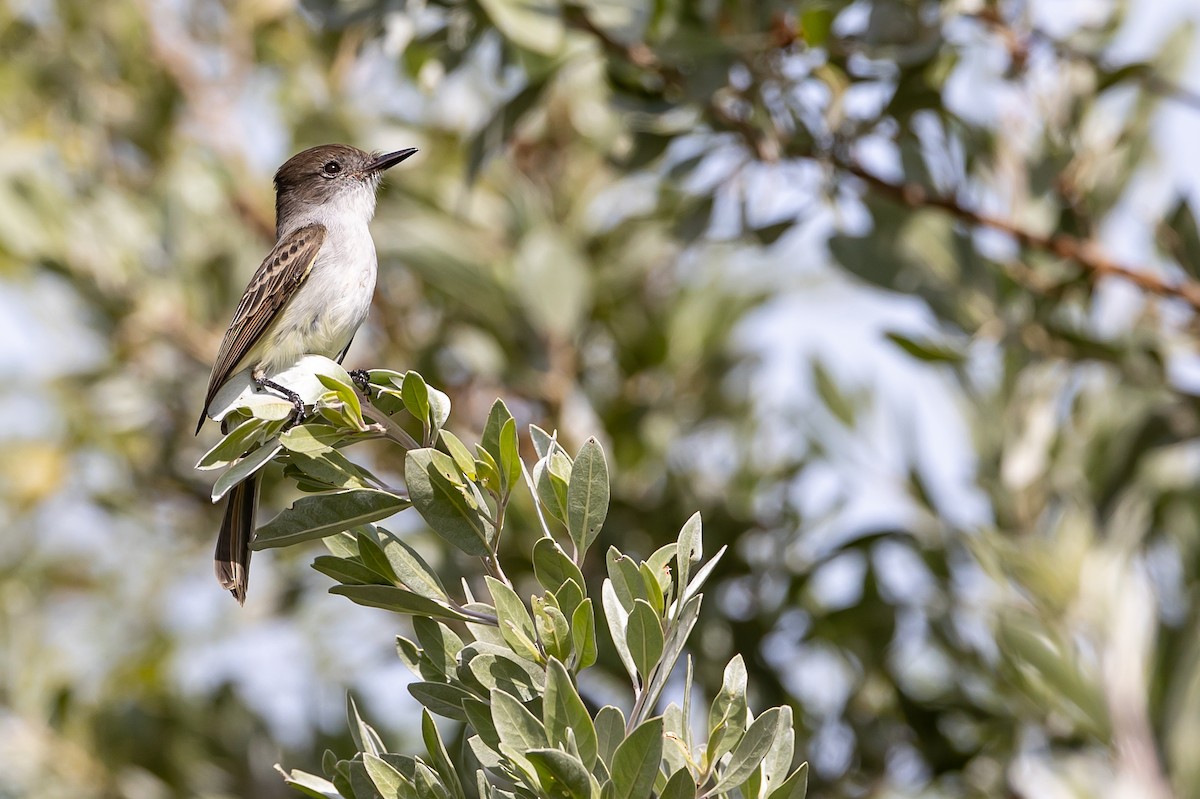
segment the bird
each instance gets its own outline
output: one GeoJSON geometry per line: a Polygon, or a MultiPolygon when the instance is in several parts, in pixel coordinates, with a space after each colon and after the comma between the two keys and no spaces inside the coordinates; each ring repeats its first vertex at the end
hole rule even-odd
{"type": "MultiPolygon", "coordinates": [[[[294,420],[302,419],[304,406],[298,394],[270,379],[310,353],[343,360],[357,330],[367,317],[376,284],[377,256],[368,225],[375,212],[377,191],[384,172],[418,152],[414,147],[386,153],[369,153],[346,144],[326,144],[303,150],[286,161],[273,176],[276,196],[276,244],[252,276],[226,330],[213,365],[196,433],[202,428],[214,398],[225,383],[248,368],[256,388],[280,393],[295,405],[294,420]]],[[[218,582],[244,605],[248,587],[250,557],[259,489],[257,472],[229,490],[213,561],[218,582]]]]}

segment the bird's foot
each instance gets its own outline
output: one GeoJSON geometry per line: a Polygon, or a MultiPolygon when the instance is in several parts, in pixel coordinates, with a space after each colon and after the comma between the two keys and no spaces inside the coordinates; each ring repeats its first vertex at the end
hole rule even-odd
{"type": "Polygon", "coordinates": [[[302,398],[298,393],[278,383],[262,377],[263,378],[255,378],[255,384],[260,389],[268,389],[277,393],[293,404],[293,411],[287,427],[293,427],[301,423],[305,416],[305,406],[302,398]]]}
{"type": "Polygon", "coordinates": [[[370,376],[366,369],[356,369],[348,373],[352,380],[359,389],[364,395],[368,393],[368,389],[370,384],[370,376]]]}

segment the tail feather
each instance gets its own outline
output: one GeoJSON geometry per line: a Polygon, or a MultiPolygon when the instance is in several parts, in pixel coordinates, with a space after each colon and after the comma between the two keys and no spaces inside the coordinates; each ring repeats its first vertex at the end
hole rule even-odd
{"type": "Polygon", "coordinates": [[[239,604],[243,604],[247,593],[251,552],[250,543],[255,527],[255,516],[259,491],[259,478],[255,475],[232,488],[226,500],[226,508],[217,543],[214,558],[216,576],[221,585],[232,593],[239,604]]]}

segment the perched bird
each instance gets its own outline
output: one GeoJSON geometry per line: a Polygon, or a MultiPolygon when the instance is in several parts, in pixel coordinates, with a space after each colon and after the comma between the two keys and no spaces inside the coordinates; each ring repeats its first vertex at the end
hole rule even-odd
{"type": "MultiPolygon", "coordinates": [[[[248,368],[257,388],[275,391],[294,403],[298,419],[304,407],[298,394],[270,379],[307,354],[317,354],[342,361],[360,324],[366,319],[376,283],[377,257],[368,226],[376,207],[376,193],[384,171],[417,152],[412,148],[385,154],[371,154],[347,145],[331,144],[314,147],[292,157],[276,172],[276,244],[250,280],[225,333],[213,367],[196,432],[200,431],[216,393],[230,378],[248,368]]],[[[245,600],[259,482],[256,474],[230,490],[214,556],[217,579],[241,604],[245,600]]]]}

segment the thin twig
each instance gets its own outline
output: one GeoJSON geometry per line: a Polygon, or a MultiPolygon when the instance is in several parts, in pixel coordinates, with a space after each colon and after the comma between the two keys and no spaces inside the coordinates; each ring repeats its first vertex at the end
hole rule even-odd
{"type": "Polygon", "coordinates": [[[1152,294],[1183,300],[1196,310],[1200,310],[1200,285],[1186,280],[1171,282],[1151,273],[1120,264],[1103,253],[1092,243],[1064,233],[1040,234],[1020,227],[1009,221],[968,208],[952,197],[931,194],[921,186],[911,183],[892,183],[853,163],[835,160],[834,167],[863,181],[875,192],[911,208],[934,208],[942,210],[969,224],[1002,232],[1012,237],[1022,246],[1074,261],[1086,271],[1092,279],[1115,277],[1123,279],[1152,294]]]}
{"type": "Polygon", "coordinates": [[[371,404],[368,397],[366,402],[361,403],[362,415],[373,423],[378,425],[384,435],[397,444],[406,452],[421,448],[420,444],[391,418],[371,404]]]}

